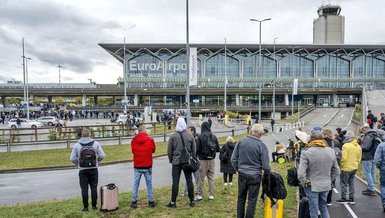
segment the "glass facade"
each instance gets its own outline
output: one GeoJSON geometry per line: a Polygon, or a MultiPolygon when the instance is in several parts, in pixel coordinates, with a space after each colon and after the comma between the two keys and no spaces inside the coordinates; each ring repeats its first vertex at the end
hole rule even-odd
{"type": "MultiPolygon", "coordinates": [[[[258,46],[254,45],[227,45],[227,58],[222,45],[191,45],[198,48],[198,75],[200,87],[223,87],[225,72],[225,58],[227,63],[226,70],[229,87],[257,87],[256,79],[264,79],[270,81],[269,79],[280,78],[290,80],[295,78],[346,79],[346,82],[330,82],[300,83],[300,87],[320,87],[343,88],[363,85],[364,82],[355,81],[353,85],[348,79],[371,78],[385,78],[385,46],[377,46],[343,45],[324,48],[320,45],[278,45],[274,46],[266,45],[262,47],[262,56],[260,61],[258,46]],[[261,68],[258,67],[261,62],[261,68]]],[[[144,84],[141,79],[141,84],[129,83],[129,87],[183,87],[185,83],[168,82],[167,78],[178,79],[186,78],[187,70],[186,50],[184,46],[166,45],[153,46],[149,44],[148,48],[138,48],[133,45],[126,46],[126,66],[128,82],[132,78],[159,78],[156,82],[150,80],[144,84]]],[[[281,86],[291,87],[288,83],[281,86]]]]}

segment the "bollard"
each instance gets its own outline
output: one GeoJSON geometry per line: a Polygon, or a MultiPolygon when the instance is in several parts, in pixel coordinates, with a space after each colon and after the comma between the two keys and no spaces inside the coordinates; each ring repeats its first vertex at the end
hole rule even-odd
{"type": "Polygon", "coordinates": [[[166,142],[166,133],[164,133],[164,142],[166,142]]]}
{"type": "Polygon", "coordinates": [[[233,129],[232,129],[232,134],[233,138],[235,134],[235,130],[233,129]]]}
{"type": "Polygon", "coordinates": [[[7,145],[7,152],[11,152],[11,143],[8,142],[7,145]]]}
{"type": "Polygon", "coordinates": [[[249,133],[249,128],[251,127],[247,126],[247,133],[249,133]]]}
{"type": "Polygon", "coordinates": [[[119,136],[118,139],[118,145],[121,145],[121,136],[119,136]]]}
{"type": "Polygon", "coordinates": [[[67,149],[70,149],[70,140],[67,140],[67,149]]]}

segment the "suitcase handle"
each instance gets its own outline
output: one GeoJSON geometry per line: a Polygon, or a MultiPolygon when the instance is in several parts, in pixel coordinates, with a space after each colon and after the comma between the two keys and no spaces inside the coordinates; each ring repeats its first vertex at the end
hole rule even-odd
{"type": "Polygon", "coordinates": [[[112,190],[116,188],[116,185],[113,183],[111,183],[107,185],[107,188],[110,190],[112,190]]]}

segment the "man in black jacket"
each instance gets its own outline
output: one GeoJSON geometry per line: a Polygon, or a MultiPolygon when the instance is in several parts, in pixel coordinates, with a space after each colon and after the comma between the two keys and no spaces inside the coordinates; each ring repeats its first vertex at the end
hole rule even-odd
{"type": "Polygon", "coordinates": [[[371,129],[367,126],[363,126],[361,130],[364,134],[364,138],[360,144],[362,149],[362,168],[368,184],[368,189],[363,191],[362,192],[363,195],[367,195],[374,196],[376,195],[374,187],[376,179],[376,172],[375,174],[376,167],[374,163],[374,154],[376,149],[375,146],[375,138],[377,137],[377,133],[375,130],[371,129]]]}
{"type": "Polygon", "coordinates": [[[373,129],[374,125],[377,121],[376,115],[375,117],[370,109],[368,112],[367,119],[368,123],[370,128],[373,129]]]}
{"type": "Polygon", "coordinates": [[[198,135],[196,143],[197,147],[197,154],[200,160],[200,167],[198,171],[197,192],[196,201],[201,201],[202,199],[203,189],[205,177],[207,176],[209,184],[209,200],[214,200],[214,194],[215,188],[214,184],[215,168],[215,156],[217,151],[218,153],[220,149],[218,140],[216,136],[211,133],[211,125],[207,122],[203,122],[201,128],[201,134],[198,135]]]}

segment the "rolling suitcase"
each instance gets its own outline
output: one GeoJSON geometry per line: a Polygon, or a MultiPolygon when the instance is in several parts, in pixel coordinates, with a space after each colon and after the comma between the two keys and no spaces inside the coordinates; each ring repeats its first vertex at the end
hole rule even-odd
{"type": "Polygon", "coordinates": [[[298,218],[310,218],[310,215],[309,202],[307,198],[308,197],[304,197],[300,200],[298,214],[298,218]]]}
{"type": "Polygon", "coordinates": [[[113,211],[118,209],[119,203],[119,194],[118,187],[113,183],[109,183],[111,184],[105,185],[100,187],[101,207],[101,211],[113,211]]]}

